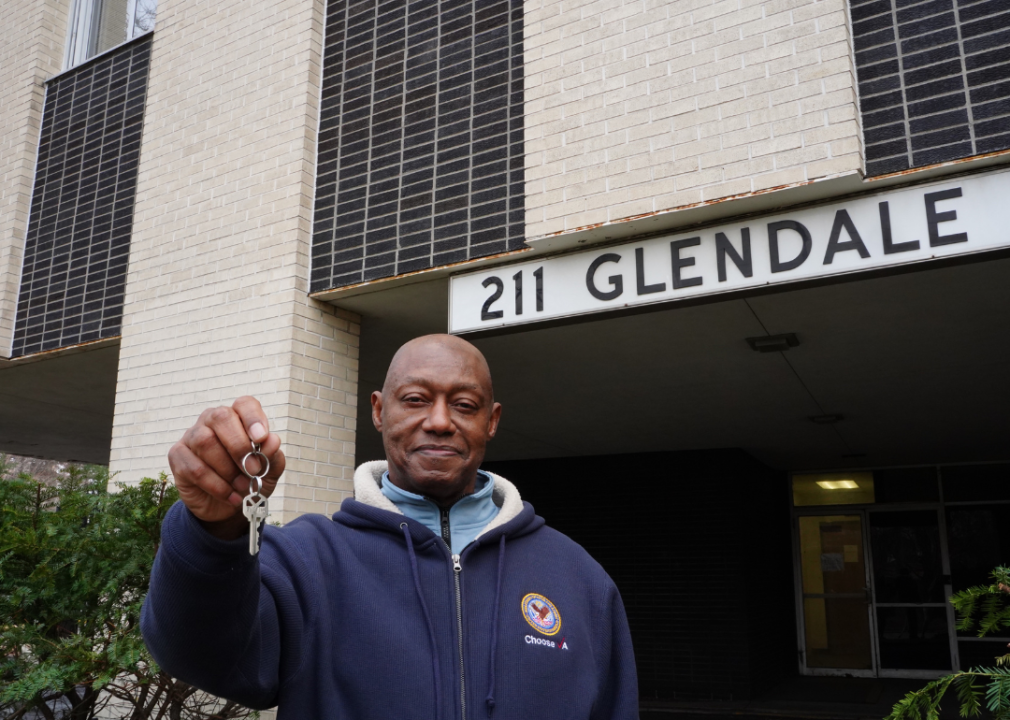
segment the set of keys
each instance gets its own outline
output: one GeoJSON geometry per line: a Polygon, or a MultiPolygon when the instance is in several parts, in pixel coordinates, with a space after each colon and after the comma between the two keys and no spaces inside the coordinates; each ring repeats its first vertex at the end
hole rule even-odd
{"type": "Polygon", "coordinates": [[[249,553],[253,556],[257,555],[259,551],[261,530],[268,516],[268,498],[262,494],[262,480],[269,473],[270,465],[268,458],[261,451],[261,444],[252,442],[252,451],[244,456],[241,463],[242,472],[250,479],[249,493],[243,500],[242,512],[250,524],[249,539],[249,553]],[[252,457],[258,457],[262,466],[259,474],[251,473],[247,467],[247,461],[252,457]]]}

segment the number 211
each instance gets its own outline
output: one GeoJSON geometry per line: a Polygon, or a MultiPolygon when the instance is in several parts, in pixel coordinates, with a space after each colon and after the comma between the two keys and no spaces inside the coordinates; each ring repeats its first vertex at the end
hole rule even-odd
{"type": "MultiPolygon", "coordinates": [[[[504,282],[498,276],[489,276],[482,282],[482,286],[486,288],[494,286],[495,290],[485,301],[481,309],[481,321],[503,318],[504,310],[491,310],[492,305],[501,298],[504,291],[504,282]]],[[[512,276],[515,288],[515,315],[523,315],[523,271],[521,270],[512,276]]],[[[536,287],[535,297],[536,311],[539,312],[543,311],[543,268],[542,266],[533,271],[536,287]]]]}

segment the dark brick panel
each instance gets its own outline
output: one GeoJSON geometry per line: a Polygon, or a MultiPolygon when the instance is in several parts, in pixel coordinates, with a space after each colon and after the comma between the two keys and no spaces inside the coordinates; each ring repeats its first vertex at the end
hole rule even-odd
{"type": "Polygon", "coordinates": [[[522,3],[518,0],[437,0],[432,2],[396,0],[331,0],[328,5],[315,206],[311,290],[317,291],[452,263],[522,247],[524,234],[523,201],[522,3]]]}
{"type": "Polygon", "coordinates": [[[14,336],[13,356],[20,356],[120,334],[151,44],[149,35],[56,78],[47,87],[14,336]]]}
{"type": "Polygon", "coordinates": [[[651,701],[709,698],[742,700],[755,697],[796,671],[795,610],[787,484],[783,474],[771,471],[739,450],[719,450],[490,462],[483,466],[515,482],[522,495],[551,526],[579,542],[615,580],[625,605],[634,643],[641,699],[651,701]]]}
{"type": "Polygon", "coordinates": [[[850,0],[866,151],[867,174],[873,176],[1010,148],[1010,7],[1005,0],[850,0]]]}

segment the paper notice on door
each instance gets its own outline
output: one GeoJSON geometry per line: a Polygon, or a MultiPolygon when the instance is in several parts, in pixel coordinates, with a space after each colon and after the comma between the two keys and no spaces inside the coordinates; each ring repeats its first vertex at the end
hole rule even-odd
{"type": "Polygon", "coordinates": [[[844,562],[849,563],[857,563],[860,561],[859,554],[859,545],[843,545],[844,562]]]}
{"type": "Polygon", "coordinates": [[[820,557],[821,567],[822,572],[839,572],[844,571],[843,555],[840,553],[822,553],[820,557]]]}

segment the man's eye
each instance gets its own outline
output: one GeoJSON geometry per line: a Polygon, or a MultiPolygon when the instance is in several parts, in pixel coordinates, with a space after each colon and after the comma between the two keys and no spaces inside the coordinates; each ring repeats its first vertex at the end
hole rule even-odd
{"type": "Polygon", "coordinates": [[[418,396],[409,396],[403,400],[408,403],[423,403],[424,399],[418,396]]]}

